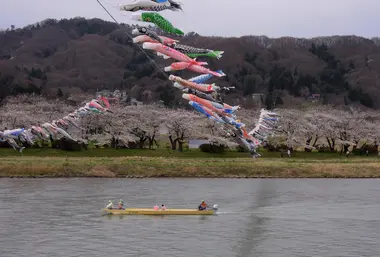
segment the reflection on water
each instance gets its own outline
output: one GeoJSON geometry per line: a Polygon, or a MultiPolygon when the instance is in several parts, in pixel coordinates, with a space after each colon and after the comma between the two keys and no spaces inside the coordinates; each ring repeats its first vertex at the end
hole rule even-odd
{"type": "Polygon", "coordinates": [[[380,219],[379,214],[380,206],[378,180],[241,180],[219,179],[80,179],[0,179],[0,242],[1,256],[107,256],[115,254],[126,256],[206,256],[274,256],[322,256],[326,257],[335,256],[380,256],[380,219]],[[205,199],[209,204],[219,204],[219,216],[135,216],[103,215],[101,210],[110,199],[117,200],[122,198],[128,207],[152,207],[156,204],[164,204],[169,208],[196,208],[201,200],[205,199]]]}
{"type": "Polygon", "coordinates": [[[252,256],[253,252],[257,247],[262,239],[265,232],[265,225],[268,220],[267,218],[257,217],[254,210],[264,207],[269,206],[271,199],[275,198],[276,194],[275,188],[272,186],[275,185],[269,181],[271,180],[264,180],[258,185],[256,193],[251,196],[250,203],[250,207],[248,213],[250,213],[244,234],[241,238],[243,239],[236,243],[241,246],[237,248],[236,252],[237,252],[236,256],[239,257],[248,256],[252,256]]]}

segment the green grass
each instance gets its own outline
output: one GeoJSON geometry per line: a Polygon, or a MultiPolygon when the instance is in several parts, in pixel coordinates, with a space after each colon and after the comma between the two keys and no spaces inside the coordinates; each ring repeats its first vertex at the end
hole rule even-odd
{"type": "Polygon", "coordinates": [[[0,149],[0,157],[13,156],[39,156],[44,157],[48,156],[53,157],[112,157],[137,156],[156,157],[164,157],[201,158],[208,158],[212,157],[217,158],[245,158],[250,157],[248,153],[233,152],[233,151],[220,154],[204,153],[197,149],[191,150],[185,150],[181,154],[181,152],[165,149],[156,149],[152,150],[146,149],[124,149],[102,148],[92,148],[87,150],[79,151],[65,151],[48,148],[43,149],[39,148],[33,149],[25,149],[23,154],[8,148],[0,149]]]}
{"type": "MultiPolygon", "coordinates": [[[[248,152],[226,151],[223,153],[204,153],[197,149],[187,149],[182,152],[175,151],[167,149],[156,149],[152,150],[146,149],[124,149],[102,148],[91,148],[87,150],[79,151],[65,151],[48,148],[41,148],[25,149],[22,155],[10,148],[0,148],[0,157],[19,156],[53,157],[117,157],[140,156],[148,157],[185,158],[251,158],[248,152]]],[[[309,153],[305,152],[296,152],[292,154],[292,158],[285,157],[282,159],[287,159],[291,161],[299,159],[311,160],[328,160],[328,159],[336,161],[347,159],[344,155],[340,155],[334,152],[326,152],[322,153],[316,152],[309,153]]],[[[276,158],[280,158],[280,152],[269,152],[264,149],[258,151],[263,155],[259,159],[276,158]]],[[[358,159],[363,160],[372,159],[376,156],[374,155],[368,157],[364,156],[352,155],[347,160],[358,159]]]]}
{"type": "Polygon", "coordinates": [[[198,150],[189,150],[182,153],[166,150],[96,149],[78,152],[67,152],[51,149],[26,149],[23,156],[11,149],[0,149],[0,177],[129,177],[212,177],[235,178],[380,178],[380,160],[373,156],[366,157],[354,156],[347,158],[335,153],[295,153],[292,158],[280,158],[280,153],[263,152],[263,157],[256,159],[250,158],[248,153],[228,152],[221,154],[209,154],[203,153],[198,150]]]}

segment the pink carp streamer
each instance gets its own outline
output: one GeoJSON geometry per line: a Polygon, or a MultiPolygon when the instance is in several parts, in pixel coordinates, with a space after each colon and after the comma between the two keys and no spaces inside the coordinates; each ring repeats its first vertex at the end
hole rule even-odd
{"type": "Polygon", "coordinates": [[[181,62],[184,62],[195,65],[206,65],[209,63],[205,62],[198,62],[194,59],[193,59],[182,53],[170,47],[163,45],[159,43],[154,43],[146,42],[142,45],[143,49],[153,50],[160,53],[164,55],[172,58],[181,62]]]}
{"type": "MultiPolygon", "coordinates": [[[[267,140],[268,136],[272,134],[277,127],[279,118],[277,114],[263,109],[261,110],[259,120],[254,129],[248,133],[243,122],[237,119],[235,112],[241,108],[238,106],[233,106],[223,103],[220,96],[216,91],[225,90],[229,90],[234,87],[225,87],[221,88],[213,84],[205,84],[206,80],[216,77],[220,78],[226,76],[221,70],[216,71],[206,68],[207,62],[198,61],[191,58],[202,57],[207,57],[220,59],[225,51],[216,51],[184,45],[177,44],[179,41],[160,36],[150,28],[137,26],[132,32],[133,35],[142,34],[134,38],[128,35],[155,65],[169,80],[173,81],[173,86],[183,91],[183,97],[195,110],[218,123],[220,123],[223,131],[237,143],[243,147],[247,148],[253,158],[261,156],[256,151],[257,147],[267,140]],[[173,59],[177,61],[162,69],[150,57],[145,50],[154,51],[160,56],[166,59],[173,59]],[[167,72],[181,71],[182,70],[187,70],[202,74],[194,78],[184,79],[173,75],[167,76],[167,72]],[[137,44],[142,42],[142,48],[137,44]]],[[[157,13],[166,10],[170,10],[175,11],[182,10],[181,5],[170,0],[165,1],[135,0],[132,4],[124,5],[119,8],[123,11],[133,12],[132,19],[144,22],[153,23],[164,32],[177,35],[183,36],[184,32],[173,26],[171,22],[167,20],[157,13]],[[151,11],[148,13],[135,14],[137,10],[144,11],[151,11]]],[[[101,3],[97,0],[102,7],[116,23],[116,20],[101,3]]]]}

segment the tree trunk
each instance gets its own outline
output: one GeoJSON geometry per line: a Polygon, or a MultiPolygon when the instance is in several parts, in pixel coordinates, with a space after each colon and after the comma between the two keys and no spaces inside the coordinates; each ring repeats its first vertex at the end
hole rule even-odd
{"type": "Polygon", "coordinates": [[[177,144],[177,140],[173,140],[172,136],[170,134],[169,139],[171,145],[171,149],[174,150],[176,150],[177,146],[176,148],[177,144]]]}
{"type": "Polygon", "coordinates": [[[344,148],[344,152],[346,153],[348,151],[349,145],[346,145],[345,143],[344,148]]]}
{"type": "Polygon", "coordinates": [[[144,144],[147,138],[145,137],[143,137],[139,139],[139,148],[142,149],[144,148],[144,144]]]}
{"type": "Polygon", "coordinates": [[[311,145],[314,147],[315,147],[319,138],[320,137],[316,136],[313,144],[311,145]]]}
{"type": "Polygon", "coordinates": [[[111,141],[111,148],[116,148],[116,141],[115,143],[116,140],[114,136],[112,136],[111,141]]]}
{"type": "Polygon", "coordinates": [[[183,152],[183,148],[184,140],[185,137],[183,132],[182,131],[180,137],[177,138],[178,144],[178,150],[179,152],[183,152]]]}
{"type": "Polygon", "coordinates": [[[154,138],[153,141],[154,145],[155,144],[158,149],[160,146],[154,138]]]}
{"type": "MultiPolygon", "coordinates": [[[[353,151],[357,149],[357,146],[359,142],[358,141],[354,141],[355,145],[353,147],[353,151]]],[[[360,149],[361,153],[363,149],[366,145],[366,144],[365,142],[360,149]]]]}
{"type": "Polygon", "coordinates": [[[183,152],[183,141],[179,140],[178,141],[178,150],[179,152],[183,152]]]}
{"type": "MultiPolygon", "coordinates": [[[[368,151],[371,145],[366,143],[365,143],[361,146],[360,151],[360,155],[363,155],[364,153],[364,152],[368,151]]],[[[358,143],[355,142],[357,146],[358,143]]]]}
{"type": "Polygon", "coordinates": [[[149,146],[150,151],[153,147],[153,141],[150,137],[148,140],[149,146]]]}
{"type": "MultiPolygon", "coordinates": [[[[307,138],[306,142],[306,146],[310,146],[310,143],[312,139],[312,137],[308,137],[310,138],[307,138]]],[[[311,148],[305,147],[304,150],[306,152],[311,152],[311,148]]]]}
{"type": "Polygon", "coordinates": [[[326,139],[328,143],[331,153],[332,152],[335,150],[335,140],[333,139],[329,139],[331,138],[326,137],[326,139]]]}
{"type": "MultiPolygon", "coordinates": [[[[149,147],[149,149],[152,149],[153,148],[153,144],[156,142],[155,137],[155,135],[151,136],[153,137],[148,137],[149,147]]],[[[157,143],[156,144],[157,146],[157,143]]]]}

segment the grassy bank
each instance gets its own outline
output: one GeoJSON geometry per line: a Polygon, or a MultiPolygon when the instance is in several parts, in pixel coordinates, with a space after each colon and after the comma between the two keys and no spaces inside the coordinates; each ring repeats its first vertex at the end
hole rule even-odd
{"type": "MultiPolygon", "coordinates": [[[[213,158],[220,158],[224,159],[229,158],[243,158],[245,159],[250,158],[247,152],[225,151],[224,153],[204,153],[197,149],[188,149],[183,152],[174,151],[166,149],[157,149],[153,150],[145,149],[133,149],[91,148],[87,150],[79,151],[65,151],[48,148],[25,149],[22,155],[18,152],[10,148],[0,148],[0,158],[5,157],[18,157],[22,156],[27,157],[101,157],[153,157],[176,158],[200,158],[204,159],[213,158]]],[[[309,153],[305,152],[294,152],[291,159],[316,160],[344,160],[348,159],[344,155],[342,156],[335,152],[326,152],[322,153],[316,152],[309,153]]],[[[280,152],[269,152],[264,149],[259,151],[262,155],[259,159],[267,159],[280,158],[280,152]]],[[[351,155],[348,160],[359,159],[364,161],[376,159],[376,154],[368,157],[364,156],[351,155]]]]}
{"type": "Polygon", "coordinates": [[[254,159],[249,158],[243,153],[241,158],[233,157],[226,158],[214,157],[201,158],[188,156],[184,157],[143,157],[135,156],[113,157],[97,157],[47,156],[6,156],[0,157],[0,177],[203,177],[236,178],[380,178],[380,161],[373,157],[340,158],[336,155],[328,157],[322,155],[317,158],[278,158],[278,157],[254,159]]]}
{"type": "MultiPolygon", "coordinates": [[[[50,157],[131,157],[135,156],[154,157],[165,157],[170,158],[174,157],[187,158],[208,158],[212,157],[217,158],[246,158],[250,154],[239,152],[227,151],[221,154],[204,153],[196,149],[194,150],[186,150],[182,153],[180,152],[167,149],[156,149],[152,150],[146,149],[124,149],[102,148],[91,148],[87,150],[79,151],[65,151],[48,148],[35,148],[33,149],[25,149],[22,155],[23,156],[50,157]]],[[[13,156],[16,157],[20,156],[20,153],[9,148],[0,148],[0,157],[9,157],[13,156]]]]}

